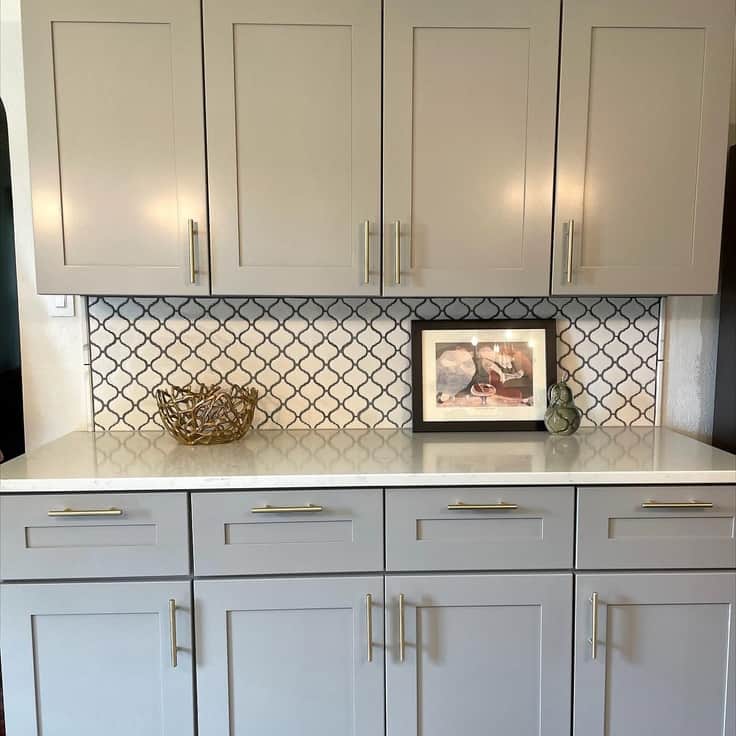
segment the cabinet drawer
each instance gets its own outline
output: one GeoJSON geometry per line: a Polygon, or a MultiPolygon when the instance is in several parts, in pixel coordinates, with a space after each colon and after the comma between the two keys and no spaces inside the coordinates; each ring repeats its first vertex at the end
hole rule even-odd
{"type": "Polygon", "coordinates": [[[582,487],[578,489],[577,567],[583,569],[684,568],[736,568],[736,540],[734,536],[734,521],[736,510],[736,486],[658,486],[654,487],[582,487]]]}
{"type": "Polygon", "coordinates": [[[386,503],[387,545],[387,570],[492,570],[515,569],[569,569],[573,565],[574,490],[570,487],[546,487],[542,488],[477,488],[388,490],[386,503]]]}
{"type": "Polygon", "coordinates": [[[381,490],[319,490],[267,491],[246,492],[192,493],[192,514],[195,575],[212,575],[368,571],[383,570],[383,511],[381,490]]]}
{"type": "Polygon", "coordinates": [[[0,576],[4,579],[37,579],[185,575],[189,573],[189,540],[186,493],[144,494],[96,494],[7,496],[0,498],[0,576]]]}

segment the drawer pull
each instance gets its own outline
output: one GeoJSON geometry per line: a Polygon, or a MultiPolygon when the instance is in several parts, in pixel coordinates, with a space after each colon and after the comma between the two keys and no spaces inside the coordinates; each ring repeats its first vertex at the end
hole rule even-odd
{"type": "Polygon", "coordinates": [[[370,220],[365,220],[363,224],[363,257],[364,261],[363,266],[363,285],[369,285],[370,281],[370,220]]]}
{"type": "Polygon", "coordinates": [[[470,504],[462,502],[458,502],[453,504],[448,504],[448,510],[496,510],[505,511],[518,510],[519,505],[502,502],[499,502],[495,504],[470,504]]]}
{"type": "Polygon", "coordinates": [[[712,502],[707,502],[694,500],[686,501],[661,501],[661,502],[649,500],[641,503],[641,508],[646,509],[712,509],[714,505],[712,502]]]}
{"type": "Polygon", "coordinates": [[[566,277],[565,282],[567,285],[571,285],[574,279],[573,272],[573,263],[574,233],[575,221],[571,219],[568,223],[567,238],[567,249],[566,272],[566,277]]]}
{"type": "Polygon", "coordinates": [[[590,598],[592,618],[591,632],[591,636],[588,641],[591,646],[591,656],[592,660],[597,660],[598,621],[598,592],[593,592],[590,598]]]}
{"type": "Polygon", "coordinates": [[[112,507],[114,508],[102,509],[74,509],[66,508],[62,510],[49,510],[46,514],[50,517],[87,517],[110,516],[120,516],[124,513],[122,509],[112,507]]]}
{"type": "Polygon", "coordinates": [[[401,222],[397,219],[394,224],[395,230],[395,243],[394,247],[395,251],[394,274],[394,279],[396,286],[401,285],[401,222]]]}
{"type": "Polygon", "coordinates": [[[294,513],[317,512],[321,512],[324,510],[322,506],[310,504],[303,506],[282,506],[282,507],[266,505],[261,507],[255,507],[251,509],[251,513],[294,513]]]}
{"type": "Polygon", "coordinates": [[[176,624],[176,603],[175,599],[169,599],[169,616],[170,638],[170,650],[171,664],[172,668],[177,668],[177,656],[178,652],[176,624]]]}
{"type": "Polygon", "coordinates": [[[189,253],[189,280],[192,285],[196,284],[197,277],[196,260],[196,237],[198,233],[197,224],[192,218],[187,221],[188,231],[189,253]]]}
{"type": "Polygon", "coordinates": [[[372,640],[373,636],[372,615],[372,595],[367,593],[365,597],[366,615],[366,624],[367,646],[367,660],[369,663],[373,661],[373,644],[372,640]]]}
{"type": "Polygon", "coordinates": [[[398,596],[399,618],[399,660],[402,664],[405,660],[405,598],[403,593],[398,596]]]}

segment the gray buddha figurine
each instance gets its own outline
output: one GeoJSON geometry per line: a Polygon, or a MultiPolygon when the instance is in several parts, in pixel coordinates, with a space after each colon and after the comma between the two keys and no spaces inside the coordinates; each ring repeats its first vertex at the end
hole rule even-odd
{"type": "Polygon", "coordinates": [[[572,392],[568,385],[563,381],[551,386],[548,393],[549,399],[548,406],[544,420],[547,430],[553,435],[570,435],[576,432],[580,426],[583,412],[574,405],[572,392]]]}

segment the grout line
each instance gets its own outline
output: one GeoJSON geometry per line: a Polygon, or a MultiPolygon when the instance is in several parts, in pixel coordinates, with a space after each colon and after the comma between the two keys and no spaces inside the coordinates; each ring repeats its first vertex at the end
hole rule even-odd
{"type": "Polygon", "coordinates": [[[85,381],[87,388],[84,392],[86,409],[87,431],[94,431],[95,427],[95,415],[94,390],[92,368],[92,353],[91,349],[92,339],[90,325],[88,302],[88,296],[80,296],[78,299],[79,307],[81,312],[82,332],[82,363],[85,381]]]}
{"type": "Polygon", "coordinates": [[[667,345],[667,306],[668,302],[666,296],[662,296],[660,302],[660,307],[658,335],[655,387],[655,411],[654,426],[658,427],[662,426],[662,412],[666,381],[665,376],[667,345]]]}

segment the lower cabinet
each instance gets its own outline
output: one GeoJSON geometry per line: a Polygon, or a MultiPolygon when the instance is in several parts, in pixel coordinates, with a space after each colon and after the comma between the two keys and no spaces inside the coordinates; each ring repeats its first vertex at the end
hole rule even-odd
{"type": "Polygon", "coordinates": [[[380,736],[384,731],[384,675],[383,576],[238,580],[208,580],[195,582],[195,608],[197,624],[197,675],[199,736],[286,736],[380,736]]]}
{"type": "Polygon", "coordinates": [[[577,575],[574,713],[574,735],[579,736],[731,736],[736,732],[735,606],[736,602],[736,573],[651,573],[577,575]]]}
{"type": "Polygon", "coordinates": [[[387,663],[387,736],[428,736],[504,734],[511,736],[560,736],[570,732],[572,574],[489,575],[459,575],[393,576],[386,578],[387,634],[390,651],[387,663]]]}
{"type": "Polygon", "coordinates": [[[190,582],[133,582],[37,584],[4,585],[1,590],[2,662],[6,725],[8,736],[192,736],[194,732],[193,676],[190,582]]]}

